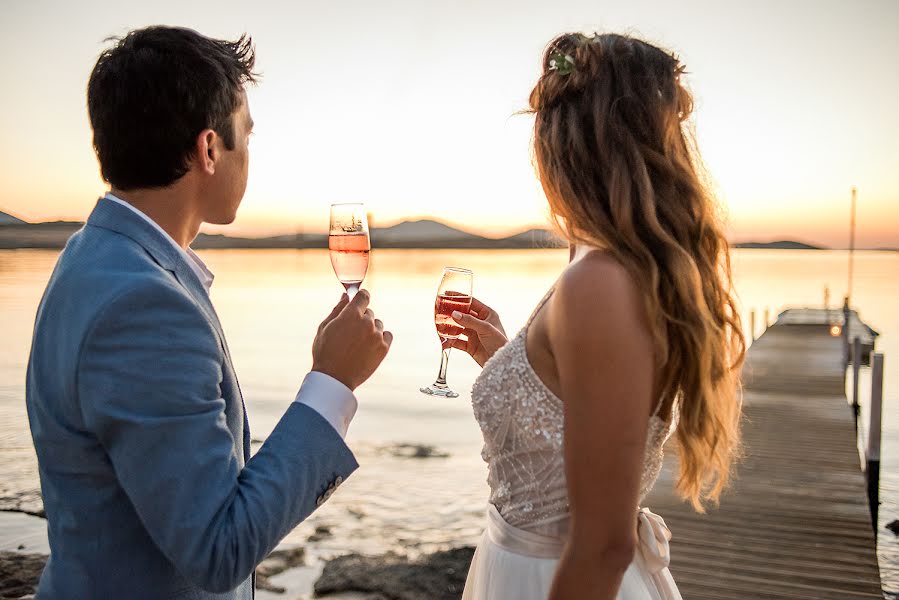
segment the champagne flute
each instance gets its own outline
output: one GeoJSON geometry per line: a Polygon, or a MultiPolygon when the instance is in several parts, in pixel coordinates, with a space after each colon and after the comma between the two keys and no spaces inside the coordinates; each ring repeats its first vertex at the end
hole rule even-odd
{"type": "Polygon", "coordinates": [[[455,310],[466,314],[470,311],[472,300],[472,288],[473,274],[471,270],[451,267],[446,267],[439,285],[435,305],[435,323],[442,350],[441,363],[436,381],[428,387],[419,388],[421,392],[428,395],[450,398],[456,398],[460,394],[450,389],[446,382],[446,374],[451,346],[451,340],[457,339],[464,329],[452,318],[452,314],[455,310]]]}
{"type": "Polygon", "coordinates": [[[360,288],[368,269],[370,253],[369,229],[364,205],[360,203],[340,203],[331,205],[330,218],[330,226],[328,244],[332,266],[338,279],[344,287],[351,300],[360,288]]]}

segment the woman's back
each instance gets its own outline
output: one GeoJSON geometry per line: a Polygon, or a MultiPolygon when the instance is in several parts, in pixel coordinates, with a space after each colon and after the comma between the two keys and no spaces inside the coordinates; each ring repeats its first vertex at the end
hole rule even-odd
{"type": "MultiPolygon", "coordinates": [[[[490,494],[487,530],[473,562],[466,587],[465,599],[546,598],[557,564],[573,532],[570,490],[588,483],[590,499],[601,519],[618,519],[601,508],[622,494],[620,473],[636,484],[629,511],[624,526],[636,532],[636,549],[623,576],[617,598],[676,599],[680,597],[668,571],[669,533],[662,518],[638,506],[654,484],[662,466],[663,446],[672,428],[658,413],[662,403],[596,388],[568,399],[560,376],[572,365],[556,364],[556,355],[566,356],[553,341],[554,329],[579,328],[589,337],[609,336],[600,345],[615,346],[623,332],[638,339],[651,337],[640,317],[640,303],[634,304],[635,287],[614,259],[582,245],[556,285],[548,292],[522,330],[487,361],[472,390],[472,405],[485,440],[482,457],[488,463],[490,494]],[[616,447],[623,439],[642,440],[642,461],[623,460],[613,470],[599,471],[586,480],[582,470],[574,471],[575,480],[569,481],[566,459],[581,440],[567,440],[566,423],[572,424],[572,408],[585,403],[602,403],[612,401],[601,409],[611,417],[627,405],[629,415],[636,406],[647,405],[646,413],[633,417],[646,425],[643,431],[623,438],[609,433],[618,426],[597,427],[590,452],[595,457],[633,456],[633,442],[623,442],[631,448],[616,447]],[[629,313],[628,326],[608,332],[609,313],[601,309],[613,305],[629,313]],[[582,310],[570,310],[573,293],[582,310]],[[600,309],[590,315],[593,305],[600,309]]],[[[651,380],[653,371],[651,345],[645,338],[642,351],[629,356],[642,364],[633,372],[651,380]]],[[[608,364],[595,363],[578,361],[581,371],[595,379],[594,371],[608,371],[608,364]]],[[[584,428],[573,422],[573,429],[582,441],[584,428]]],[[[648,395],[653,386],[651,381],[638,387],[648,395]]],[[[578,499],[583,507],[584,494],[578,499]]]]}
{"type": "MultiPolygon", "coordinates": [[[[542,324],[537,321],[553,295],[550,290],[521,331],[485,365],[473,388],[472,399],[475,414],[485,439],[482,456],[489,466],[488,482],[491,488],[491,502],[507,522],[516,527],[564,538],[568,523],[568,498],[564,465],[564,418],[563,401],[551,387],[558,389],[553,377],[552,354],[547,348],[534,346],[545,341],[545,335],[531,333],[542,324]],[[540,363],[533,363],[529,356],[541,355],[540,363]]],[[[648,428],[640,488],[640,502],[651,489],[661,469],[664,444],[671,426],[658,415],[660,404],[648,419],[648,428]]],[[[591,250],[582,245],[573,260],[578,261],[591,250]]]]}

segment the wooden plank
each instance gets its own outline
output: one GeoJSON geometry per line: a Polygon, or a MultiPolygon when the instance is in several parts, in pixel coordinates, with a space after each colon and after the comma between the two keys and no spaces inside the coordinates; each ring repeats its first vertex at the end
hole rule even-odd
{"type": "Polygon", "coordinates": [[[710,507],[708,514],[698,515],[672,492],[677,468],[676,448],[670,449],[659,481],[644,504],[663,516],[673,532],[671,569],[684,597],[692,600],[785,599],[830,600],[882,598],[879,570],[851,410],[846,400],[841,357],[841,338],[829,335],[829,321],[813,322],[822,316],[814,312],[791,316],[788,323],[782,322],[783,315],[750,348],[744,370],[744,456],[737,466],[733,484],[717,507],[710,507]]]}

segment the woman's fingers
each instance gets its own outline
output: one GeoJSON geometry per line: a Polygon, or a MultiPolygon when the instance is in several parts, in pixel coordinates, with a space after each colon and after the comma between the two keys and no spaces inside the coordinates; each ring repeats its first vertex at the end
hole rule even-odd
{"type": "Polygon", "coordinates": [[[481,320],[489,323],[495,327],[498,331],[504,335],[504,331],[499,316],[495,310],[475,298],[473,298],[470,312],[481,320]]]}
{"type": "Polygon", "coordinates": [[[463,314],[455,311],[452,316],[455,321],[467,329],[470,329],[484,339],[501,338],[505,339],[505,334],[503,330],[492,323],[469,314],[463,314]]]}
{"type": "Polygon", "coordinates": [[[450,348],[458,349],[464,352],[469,353],[469,346],[468,341],[456,338],[450,341],[450,348]]]}
{"type": "Polygon", "coordinates": [[[477,333],[492,333],[496,330],[491,324],[485,321],[480,318],[470,314],[462,313],[458,311],[454,311],[452,314],[452,318],[458,323],[464,327],[472,330],[477,333]]]}
{"type": "Polygon", "coordinates": [[[476,298],[472,298],[471,310],[476,313],[477,313],[480,318],[486,320],[493,312],[490,307],[486,305],[482,302],[476,298]]]}

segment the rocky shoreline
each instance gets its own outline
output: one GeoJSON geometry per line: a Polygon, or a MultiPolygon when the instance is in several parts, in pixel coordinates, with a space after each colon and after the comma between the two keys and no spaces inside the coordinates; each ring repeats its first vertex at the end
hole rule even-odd
{"type": "Polygon", "coordinates": [[[20,513],[42,518],[46,519],[40,490],[36,489],[30,490],[18,491],[14,492],[7,490],[0,490],[0,511],[5,512],[20,513]]]}
{"type": "Polygon", "coordinates": [[[374,597],[392,600],[418,600],[424,598],[435,600],[458,600],[461,596],[468,570],[474,551],[473,547],[468,546],[432,553],[416,559],[393,553],[373,557],[351,554],[337,557],[327,562],[321,576],[313,587],[317,596],[347,592],[360,592],[375,593],[374,597]]]}
{"type": "MultiPolygon", "coordinates": [[[[470,546],[435,551],[429,554],[417,554],[414,548],[400,542],[400,549],[382,554],[365,555],[353,552],[335,556],[334,551],[340,552],[340,545],[333,545],[323,554],[318,545],[334,538],[333,525],[319,522],[308,536],[295,547],[286,544],[270,554],[257,568],[257,589],[265,599],[296,600],[298,594],[305,598],[312,593],[317,597],[363,600],[409,600],[425,598],[437,600],[456,600],[460,597],[474,549],[470,546]]],[[[0,514],[10,515],[4,524],[8,538],[0,548],[0,599],[31,599],[47,559],[45,515],[39,489],[12,490],[5,487],[0,490],[0,514]]],[[[415,461],[433,459],[447,459],[450,455],[431,445],[407,443],[379,445],[372,450],[375,455],[415,461]]],[[[253,439],[254,447],[262,441],[253,439]]]]}
{"type": "Polygon", "coordinates": [[[47,559],[47,555],[37,554],[29,554],[14,552],[0,552],[0,598],[5,599],[32,597],[36,590],[36,586],[47,559]]]}
{"type": "MultiPolygon", "coordinates": [[[[350,554],[336,557],[326,562],[322,573],[314,585],[315,597],[324,597],[351,592],[364,593],[369,600],[417,600],[424,598],[435,600],[456,600],[460,598],[474,549],[468,546],[435,552],[415,559],[395,553],[373,556],[350,554]]],[[[30,598],[35,592],[39,578],[47,559],[47,555],[15,552],[0,552],[0,599],[17,599],[30,598]]],[[[257,589],[282,594],[287,590],[271,582],[272,577],[305,564],[305,550],[300,548],[274,551],[257,569],[257,589]]]]}

